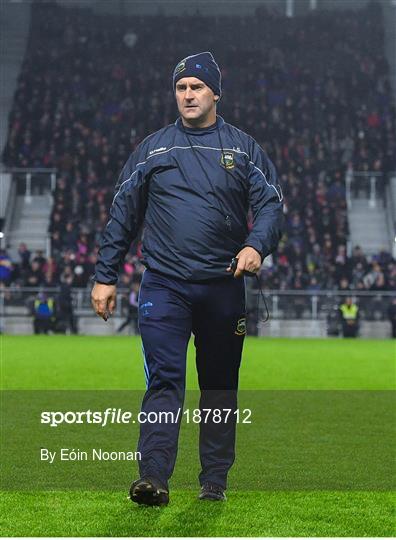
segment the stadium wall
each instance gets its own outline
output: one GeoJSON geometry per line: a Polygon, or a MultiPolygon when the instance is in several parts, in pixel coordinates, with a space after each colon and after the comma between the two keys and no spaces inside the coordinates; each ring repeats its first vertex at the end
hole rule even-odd
{"type": "MultiPolygon", "coordinates": [[[[328,338],[327,329],[327,325],[325,320],[307,320],[291,319],[285,320],[273,319],[264,324],[259,322],[258,329],[258,337],[316,338],[328,338]]],[[[78,327],[80,335],[98,335],[107,336],[116,335],[116,331],[126,317],[113,317],[105,323],[99,319],[91,316],[83,316],[78,318],[78,327]]],[[[8,316],[4,318],[0,328],[2,333],[13,335],[31,335],[33,332],[33,326],[32,317],[27,316],[23,317],[17,315],[15,316],[8,316]]],[[[384,339],[391,337],[391,324],[387,321],[361,321],[359,337],[363,338],[384,339]]]]}

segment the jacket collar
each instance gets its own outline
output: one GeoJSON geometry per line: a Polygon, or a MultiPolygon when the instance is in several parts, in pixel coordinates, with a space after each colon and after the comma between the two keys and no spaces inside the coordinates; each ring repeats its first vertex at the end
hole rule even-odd
{"type": "Polygon", "coordinates": [[[202,128],[191,128],[183,126],[181,117],[178,117],[174,125],[180,130],[189,134],[194,135],[202,135],[214,132],[217,128],[221,129],[225,123],[223,118],[216,114],[216,122],[208,127],[202,128]]]}

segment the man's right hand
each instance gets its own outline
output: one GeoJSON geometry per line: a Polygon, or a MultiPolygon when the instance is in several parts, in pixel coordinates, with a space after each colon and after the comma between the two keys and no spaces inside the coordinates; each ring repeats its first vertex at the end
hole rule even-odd
{"type": "Polygon", "coordinates": [[[116,306],[116,285],[108,285],[99,283],[95,283],[91,293],[91,302],[95,313],[107,321],[108,317],[113,314],[116,306]]]}

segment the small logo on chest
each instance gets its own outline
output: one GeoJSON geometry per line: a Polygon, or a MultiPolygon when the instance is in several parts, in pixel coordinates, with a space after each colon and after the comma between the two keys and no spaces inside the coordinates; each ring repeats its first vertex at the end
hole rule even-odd
{"type": "Polygon", "coordinates": [[[221,165],[225,167],[226,169],[230,169],[234,168],[234,153],[230,151],[223,151],[221,157],[221,165]]]}
{"type": "Polygon", "coordinates": [[[161,147],[150,151],[149,154],[149,156],[154,154],[155,153],[160,152],[166,150],[166,147],[161,147]]]}

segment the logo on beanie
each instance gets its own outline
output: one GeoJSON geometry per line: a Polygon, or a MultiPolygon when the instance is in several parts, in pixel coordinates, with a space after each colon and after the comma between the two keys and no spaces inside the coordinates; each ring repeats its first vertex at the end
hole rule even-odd
{"type": "Polygon", "coordinates": [[[208,67],[203,66],[200,64],[196,63],[195,66],[196,69],[202,69],[207,73],[209,73],[209,71],[208,67]]]}
{"type": "Polygon", "coordinates": [[[230,169],[234,168],[234,156],[233,152],[227,151],[228,152],[223,152],[221,158],[221,163],[226,169],[230,169]]]}
{"type": "Polygon", "coordinates": [[[175,71],[175,75],[176,75],[186,69],[186,62],[187,61],[183,60],[176,66],[175,71]]]}

